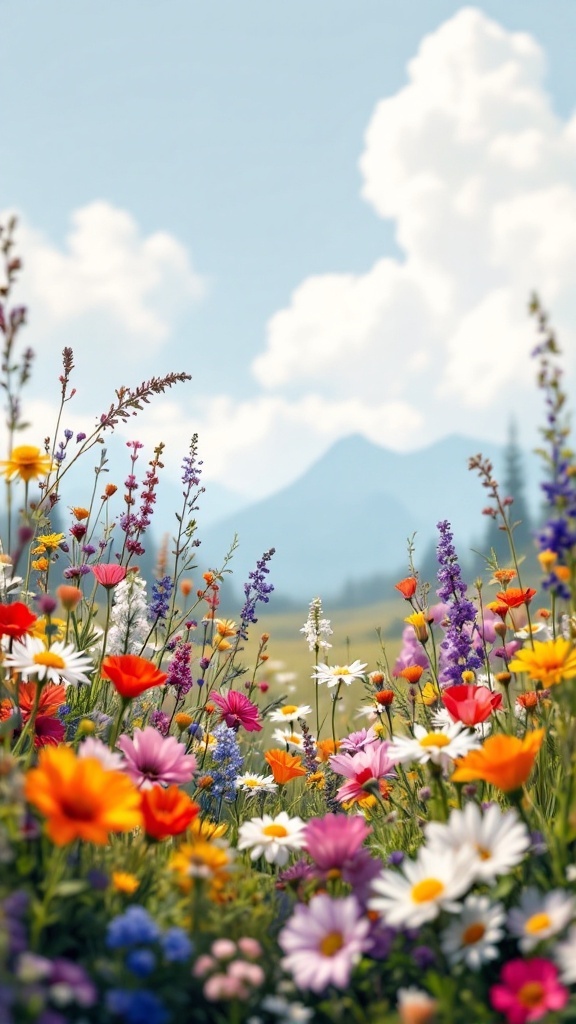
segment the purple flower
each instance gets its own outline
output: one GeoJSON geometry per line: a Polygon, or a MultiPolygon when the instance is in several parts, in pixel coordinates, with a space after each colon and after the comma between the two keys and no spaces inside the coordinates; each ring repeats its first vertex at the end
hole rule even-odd
{"type": "Polygon", "coordinates": [[[166,714],[160,710],[154,710],[149,717],[150,725],[154,728],[163,736],[167,736],[169,731],[170,724],[170,720],[167,714],[166,714]]]}
{"type": "Polygon", "coordinates": [[[454,545],[450,524],[446,521],[442,521],[437,524],[440,535],[437,551],[439,565],[438,576],[439,587],[438,592],[440,599],[448,605],[447,622],[445,637],[440,646],[447,656],[448,662],[441,675],[441,682],[461,682],[463,671],[474,671],[482,667],[482,658],[475,652],[473,638],[476,631],[476,611],[472,602],[466,598],[467,587],[463,580],[454,545]]]}
{"type": "Polygon", "coordinates": [[[124,755],[125,759],[124,769],[136,785],[142,789],[147,789],[156,784],[168,785],[172,783],[183,784],[191,781],[197,766],[195,756],[186,754],[184,746],[173,736],[164,737],[155,729],[149,726],[143,730],[135,729],[133,739],[123,734],[118,741],[117,745],[124,755]]]}
{"type": "Polygon", "coordinates": [[[238,636],[245,640],[248,635],[248,624],[258,622],[255,611],[258,602],[268,603],[270,593],[274,590],[274,586],[266,581],[266,577],[269,572],[267,564],[275,553],[275,548],[266,551],[256,565],[256,569],[249,573],[249,580],[244,586],[245,602],[240,614],[241,624],[238,630],[238,636]]]}
{"type": "Polygon", "coordinates": [[[174,687],[178,698],[184,697],[189,692],[193,685],[193,678],[190,666],[190,660],[192,647],[191,643],[179,643],[176,647],[173,657],[168,667],[166,685],[174,687]]]}
{"type": "Polygon", "coordinates": [[[369,730],[364,728],[361,730],[350,734],[341,741],[340,748],[343,752],[356,753],[364,749],[369,745],[375,742],[379,742],[379,738],[374,728],[370,726],[369,730]]]}
{"type": "Polygon", "coordinates": [[[320,993],[332,984],[339,989],[344,989],[348,986],[353,968],[370,944],[368,937],[370,925],[355,897],[332,898],[326,894],[320,894],[313,897],[308,904],[299,904],[278,937],[279,944],[286,956],[282,960],[282,967],[291,974],[297,987],[320,993]]]}

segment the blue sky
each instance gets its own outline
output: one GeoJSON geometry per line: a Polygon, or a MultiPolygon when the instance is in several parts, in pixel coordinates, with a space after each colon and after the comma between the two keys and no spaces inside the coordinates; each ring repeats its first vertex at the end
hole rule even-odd
{"type": "Polygon", "coordinates": [[[527,357],[533,337],[525,312],[528,290],[537,285],[550,307],[569,358],[574,354],[575,305],[569,267],[576,252],[576,81],[573,65],[576,5],[570,0],[481,3],[473,8],[450,2],[231,1],[121,0],[114,4],[57,0],[1,0],[3,113],[0,140],[0,208],[19,211],[25,271],[20,295],[32,305],[28,340],[39,353],[32,395],[36,428],[44,437],[59,374],[58,353],[65,343],[76,349],[78,400],[69,408],[71,425],[79,430],[108,404],[111,388],[176,368],[192,372],[193,382],[151,407],[135,430],[149,445],[167,440],[173,474],[192,431],[199,430],[206,478],[256,498],[292,480],[339,437],[355,431],[398,450],[415,448],[454,430],[476,437],[503,438],[511,412],[516,414],[525,444],[536,439],[536,427],[524,414],[534,406],[534,371],[527,357]]]}

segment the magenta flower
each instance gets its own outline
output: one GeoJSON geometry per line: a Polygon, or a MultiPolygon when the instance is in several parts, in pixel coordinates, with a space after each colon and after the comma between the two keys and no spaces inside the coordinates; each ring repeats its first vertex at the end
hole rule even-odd
{"type": "Polygon", "coordinates": [[[140,789],[148,789],[155,785],[185,784],[192,779],[197,766],[195,756],[186,754],[184,745],[173,736],[163,737],[155,728],[147,727],[143,730],[135,729],[133,739],[123,734],[118,741],[117,745],[124,755],[125,759],[123,769],[140,789]]]}
{"type": "Polygon", "coordinates": [[[371,726],[368,730],[364,728],[356,732],[350,734],[341,741],[340,747],[341,751],[349,753],[356,753],[364,749],[369,745],[376,742],[380,742],[379,737],[375,729],[371,726]]]}
{"type": "Polygon", "coordinates": [[[329,759],[330,766],[336,773],[344,776],[350,780],[339,788],[337,795],[338,800],[343,803],[350,801],[358,801],[364,798],[369,791],[371,783],[377,782],[385,777],[394,775],[394,764],[387,755],[388,745],[385,741],[369,746],[355,754],[342,754],[332,755],[329,759]]]}
{"type": "Polygon", "coordinates": [[[550,1012],[562,1009],[568,1001],[570,991],[558,982],[558,969],[551,961],[539,958],[526,960],[516,959],[505,964],[500,974],[500,983],[490,987],[490,1001],[493,1008],[505,1015],[508,1024],[522,1024],[540,1019],[550,1012]]]}
{"type": "Polygon", "coordinates": [[[320,993],[331,984],[342,990],[348,986],[353,968],[369,945],[370,922],[364,915],[354,896],[335,898],[323,893],[312,897],[309,904],[297,904],[293,914],[278,936],[279,945],[286,955],[282,960],[282,967],[290,973],[297,987],[320,993]]]}
{"type": "Polygon", "coordinates": [[[327,814],[323,817],[311,820],[306,824],[304,848],[315,863],[322,871],[341,870],[346,863],[354,859],[365,839],[372,831],[362,817],[345,817],[339,814],[327,814]]]}
{"type": "Polygon", "coordinates": [[[211,692],[207,701],[217,705],[221,712],[223,720],[227,726],[236,730],[242,727],[248,731],[260,731],[262,726],[259,720],[259,708],[243,694],[236,690],[232,689],[226,694],[211,692]]]}
{"type": "Polygon", "coordinates": [[[115,587],[119,583],[124,580],[127,574],[127,568],[116,563],[101,563],[91,566],[93,574],[100,585],[108,589],[115,587]]]}

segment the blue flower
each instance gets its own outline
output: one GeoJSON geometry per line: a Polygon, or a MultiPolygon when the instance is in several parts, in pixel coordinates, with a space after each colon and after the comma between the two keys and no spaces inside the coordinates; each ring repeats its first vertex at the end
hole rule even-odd
{"type": "Polygon", "coordinates": [[[117,989],[108,992],[106,1000],[108,1010],[122,1017],[127,1024],[167,1024],[169,1017],[168,1013],[162,1001],[153,993],[146,990],[132,991],[117,989]]]}
{"type": "Polygon", "coordinates": [[[165,959],[169,962],[179,962],[187,960],[193,953],[193,945],[190,939],[184,930],[178,927],[172,927],[165,932],[161,937],[160,942],[164,953],[165,959]]]}
{"type": "Polygon", "coordinates": [[[132,906],[123,914],[116,916],[108,925],[106,940],[107,948],[114,949],[127,946],[143,945],[157,940],[160,934],[160,930],[152,918],[142,906],[132,906]]]}
{"type": "Polygon", "coordinates": [[[129,951],[126,957],[126,967],[134,974],[138,977],[143,978],[147,977],[154,969],[156,965],[156,957],[152,950],[145,948],[138,948],[129,951]]]}

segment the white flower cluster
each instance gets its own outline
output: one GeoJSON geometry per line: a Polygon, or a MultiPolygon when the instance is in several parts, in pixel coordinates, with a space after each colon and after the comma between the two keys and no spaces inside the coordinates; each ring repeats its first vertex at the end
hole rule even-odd
{"type": "Polygon", "coordinates": [[[114,603],[111,614],[111,625],[108,636],[106,653],[111,655],[126,654],[140,654],[150,631],[150,625],[147,615],[146,581],[133,573],[129,573],[125,580],[117,585],[114,596],[114,603]]]}
{"type": "Polygon", "coordinates": [[[323,610],[320,598],[315,598],[310,602],[308,619],[300,631],[304,634],[309,646],[309,650],[312,652],[322,649],[326,650],[332,647],[327,638],[333,634],[329,620],[323,618],[323,610]]]}

